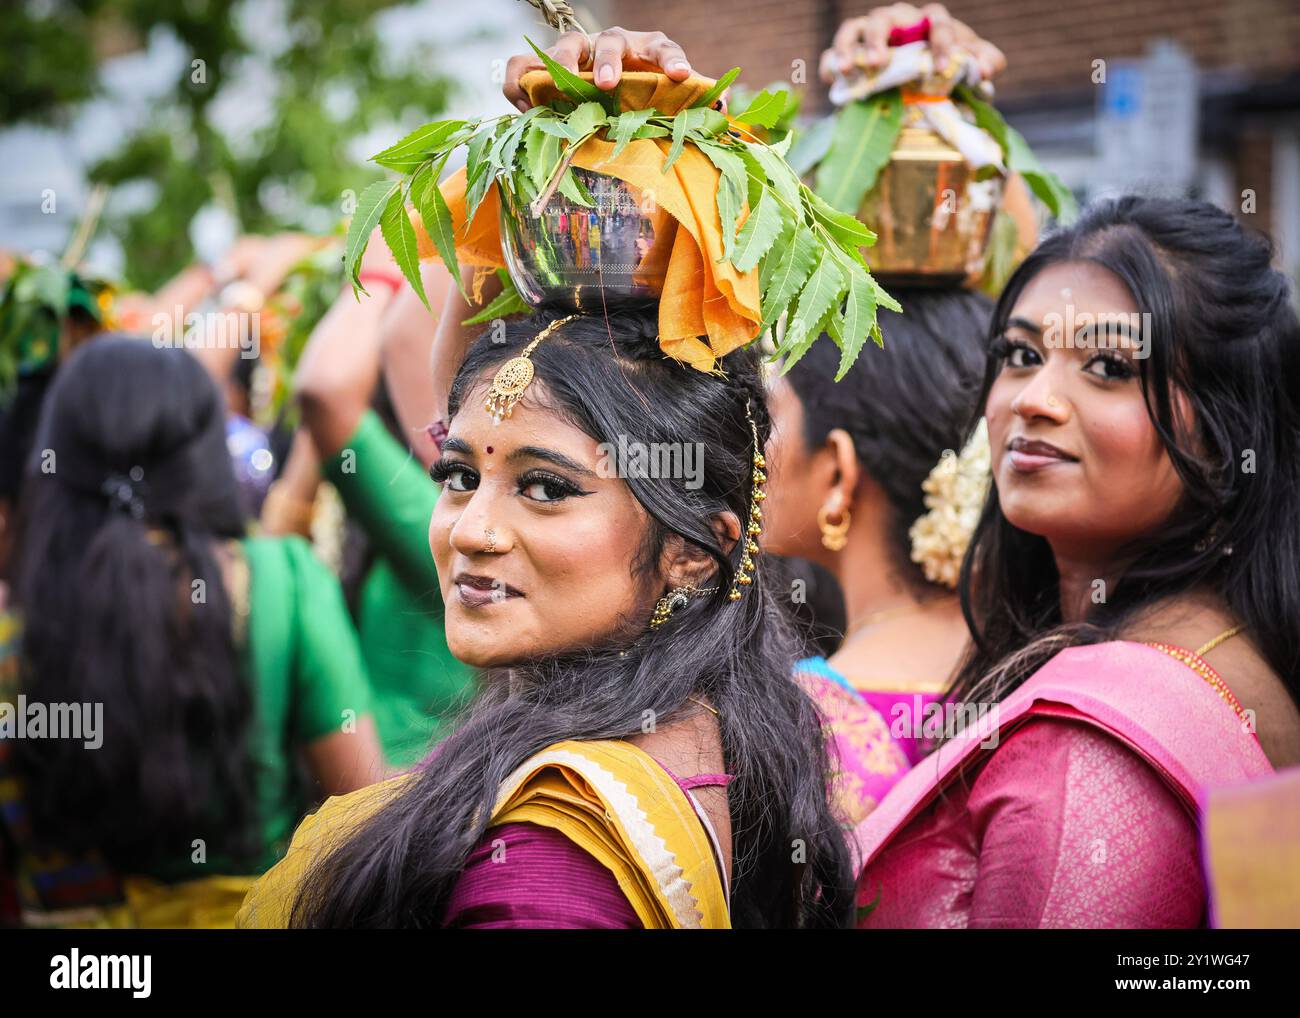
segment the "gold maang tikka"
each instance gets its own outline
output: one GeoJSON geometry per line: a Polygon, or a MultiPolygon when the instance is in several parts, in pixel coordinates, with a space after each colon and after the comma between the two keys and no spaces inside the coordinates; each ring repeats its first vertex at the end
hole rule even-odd
{"type": "Polygon", "coordinates": [[[530,356],[536,346],[556,329],[580,316],[576,313],[554,321],[543,329],[524,349],[520,354],[505,362],[495,375],[485,403],[485,409],[493,418],[494,424],[499,424],[502,419],[510,417],[514,407],[534,377],[534,369],[530,356]]]}
{"type": "Polygon", "coordinates": [[[762,510],[760,504],[767,497],[761,486],[768,480],[764,470],[766,463],[753,417],[751,403],[746,401],[746,416],[751,428],[754,452],[753,459],[752,490],[749,517],[743,537],[744,549],[740,566],[728,596],[731,601],[739,601],[742,596],[741,588],[752,584],[752,575],[756,568],[753,556],[758,555],[760,548],[756,539],[761,531],[762,510]]]}

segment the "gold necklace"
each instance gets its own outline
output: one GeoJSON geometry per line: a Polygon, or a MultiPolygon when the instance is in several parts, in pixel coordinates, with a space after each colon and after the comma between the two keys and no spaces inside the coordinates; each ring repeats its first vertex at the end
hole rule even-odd
{"type": "Polygon", "coordinates": [[[938,597],[918,604],[911,604],[876,610],[861,617],[845,632],[841,646],[861,633],[893,619],[924,611],[937,604],[950,603],[954,598],[950,595],[938,597]]]}

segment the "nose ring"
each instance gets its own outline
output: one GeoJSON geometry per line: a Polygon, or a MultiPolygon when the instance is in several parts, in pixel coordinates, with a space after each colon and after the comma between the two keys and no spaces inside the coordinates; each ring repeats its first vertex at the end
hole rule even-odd
{"type": "Polygon", "coordinates": [[[485,535],[487,542],[487,551],[490,553],[496,553],[496,530],[489,528],[485,530],[485,535]]]}
{"type": "Polygon", "coordinates": [[[1046,400],[1046,405],[1052,408],[1057,408],[1060,404],[1057,398],[1053,395],[1049,395],[1046,400]]]}

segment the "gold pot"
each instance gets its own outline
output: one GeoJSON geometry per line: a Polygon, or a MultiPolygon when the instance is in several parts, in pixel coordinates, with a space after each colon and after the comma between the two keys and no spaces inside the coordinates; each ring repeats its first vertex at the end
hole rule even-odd
{"type": "Polygon", "coordinates": [[[915,124],[903,127],[889,161],[859,212],[858,218],[878,235],[876,244],[864,251],[873,274],[897,285],[959,285],[982,274],[985,251],[996,210],[1001,200],[1003,182],[999,174],[977,182],[976,173],[959,152],[928,126],[915,124]]]}

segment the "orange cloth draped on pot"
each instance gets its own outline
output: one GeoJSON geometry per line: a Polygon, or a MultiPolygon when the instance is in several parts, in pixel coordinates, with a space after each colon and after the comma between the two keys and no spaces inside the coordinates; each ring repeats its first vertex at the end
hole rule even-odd
{"type": "MultiPolygon", "coordinates": [[[[680,223],[670,254],[664,287],[659,304],[659,341],[664,353],[707,372],[715,367],[715,360],[756,338],[761,320],[758,269],[741,274],[728,262],[718,262],[723,253],[722,229],[716,203],[719,172],[700,151],[688,143],[666,176],[660,171],[671,144],[668,139],[641,139],[630,142],[616,160],[610,159],[614,144],[592,137],[576,154],[571,165],[617,177],[640,189],[652,189],[657,205],[680,223]]],[[[465,221],[465,169],[459,170],[440,185],[452,216],[458,257],[464,264],[499,268],[505,266],[499,228],[500,200],[495,183],[487,192],[467,229],[465,221]]],[[[714,85],[711,80],[693,76],[680,83],[652,71],[624,73],[618,94],[622,110],[653,108],[668,116],[688,107],[714,85]]],[[[519,82],[535,106],[563,98],[546,71],[529,71],[519,82]]],[[[436,250],[415,217],[421,257],[436,257],[436,250]]]]}

